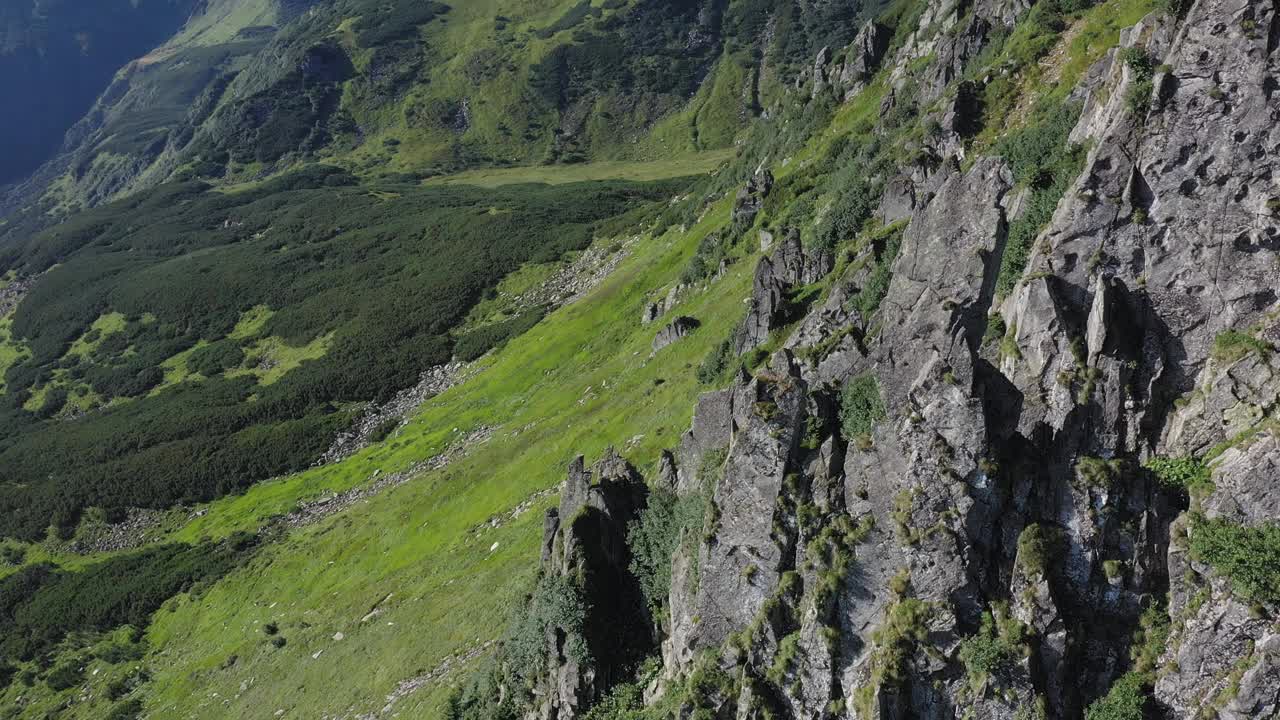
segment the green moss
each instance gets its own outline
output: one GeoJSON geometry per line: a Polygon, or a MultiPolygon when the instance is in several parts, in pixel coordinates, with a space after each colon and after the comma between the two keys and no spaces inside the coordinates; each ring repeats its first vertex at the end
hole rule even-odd
{"type": "Polygon", "coordinates": [[[672,555],[684,540],[700,537],[708,503],[700,492],[680,497],[665,488],[656,488],[650,492],[646,507],[639,517],[629,525],[627,539],[632,558],[630,567],[633,574],[639,581],[647,603],[652,610],[659,611],[667,604],[671,582],[672,555]]]}
{"type": "Polygon", "coordinates": [[[778,686],[782,686],[790,675],[798,658],[800,637],[798,632],[794,632],[784,637],[779,643],[777,652],[771,665],[765,674],[768,680],[778,686]]]}
{"type": "Polygon", "coordinates": [[[1089,706],[1085,715],[1086,720],[1143,720],[1149,696],[1149,683],[1147,678],[1140,674],[1131,672],[1123,676],[1112,685],[1107,694],[1089,706]]]}
{"type": "Polygon", "coordinates": [[[900,250],[902,236],[907,223],[903,221],[886,227],[872,235],[870,241],[877,250],[874,265],[869,276],[856,295],[850,298],[849,306],[859,312],[864,321],[869,319],[878,309],[888,291],[892,276],[892,265],[900,250]]]}
{"type": "Polygon", "coordinates": [[[1131,84],[1126,94],[1126,102],[1130,110],[1136,115],[1141,116],[1145,115],[1153,89],[1153,79],[1156,65],[1150,56],[1144,49],[1136,47],[1128,47],[1122,51],[1121,58],[1130,71],[1130,80],[1131,84]]]}
{"type": "Polygon", "coordinates": [[[1007,607],[999,604],[993,611],[984,612],[978,633],[962,640],[958,654],[967,671],[971,687],[976,687],[989,677],[1008,673],[1024,652],[1025,628],[1017,621],[1008,616],[1007,607]]]}
{"type": "Polygon", "coordinates": [[[1023,212],[1009,226],[996,289],[998,297],[1007,296],[1016,286],[1029,260],[1035,238],[1043,227],[1049,222],[1059,201],[1083,167],[1084,153],[1080,147],[1070,144],[1068,138],[1079,114],[1079,106],[1051,103],[1039,106],[1029,124],[1000,138],[993,149],[1010,164],[1017,180],[1030,190],[1023,212]]]}
{"type": "Polygon", "coordinates": [[[644,715],[640,712],[644,709],[644,688],[638,683],[621,683],[616,686],[603,698],[594,704],[584,717],[584,720],[638,720],[644,715]]]}
{"type": "Polygon", "coordinates": [[[1135,632],[1130,652],[1134,671],[1141,674],[1148,675],[1155,672],[1161,656],[1164,654],[1171,628],[1166,602],[1162,598],[1151,602],[1140,617],[1138,628],[1135,632]]]}
{"type": "Polygon", "coordinates": [[[869,662],[870,674],[869,682],[858,690],[852,698],[859,711],[860,716],[870,717],[876,693],[884,686],[895,686],[904,679],[908,661],[928,638],[928,623],[934,609],[929,603],[915,598],[904,597],[897,600],[887,608],[883,622],[870,636],[874,645],[869,662]]]}
{"type": "Polygon", "coordinates": [[[1153,457],[1142,466],[1152,472],[1160,483],[1166,487],[1180,489],[1196,494],[1201,494],[1212,488],[1211,472],[1206,462],[1194,456],[1173,457],[1153,457]]]}
{"type": "Polygon", "coordinates": [[[1008,327],[1002,314],[995,313],[988,318],[988,322],[983,336],[982,343],[984,346],[1003,339],[1007,333],[1008,327]]]}
{"type": "Polygon", "coordinates": [[[735,366],[732,339],[726,339],[709,352],[699,365],[696,374],[699,382],[705,385],[714,385],[724,380],[727,371],[735,366]]]}

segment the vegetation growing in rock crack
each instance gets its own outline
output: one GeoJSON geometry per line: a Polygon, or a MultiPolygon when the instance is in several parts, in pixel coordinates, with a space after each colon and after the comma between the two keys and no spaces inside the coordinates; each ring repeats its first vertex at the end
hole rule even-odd
{"type": "Polygon", "coordinates": [[[840,417],[842,430],[845,438],[852,439],[868,438],[875,424],[887,416],[878,381],[871,375],[863,375],[847,380],[840,392],[840,417]]]}

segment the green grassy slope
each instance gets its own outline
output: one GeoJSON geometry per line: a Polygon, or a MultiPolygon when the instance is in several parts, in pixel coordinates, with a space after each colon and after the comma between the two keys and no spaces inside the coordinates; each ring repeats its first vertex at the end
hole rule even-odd
{"type": "Polygon", "coordinates": [[[474,169],[432,178],[425,181],[427,185],[470,185],[482,187],[498,187],[511,184],[534,183],[558,184],[609,179],[648,181],[711,172],[733,156],[732,150],[720,149],[665,160],[645,161],[609,160],[583,164],[474,169]]]}
{"type": "MultiPolygon", "coordinates": [[[[150,717],[248,717],[266,706],[306,717],[377,709],[399,681],[433,668],[450,654],[496,637],[514,598],[533,569],[546,500],[502,527],[474,532],[488,518],[508,512],[535,493],[556,487],[574,454],[596,455],[613,443],[641,464],[649,463],[686,428],[697,383],[690,368],[727,335],[740,316],[740,301],[750,283],[750,262],[739,263],[707,292],[695,295],[677,311],[705,322],[692,336],[649,358],[649,345],[656,327],[639,324],[639,311],[647,289],[662,287],[680,274],[703,234],[727,221],[728,202],[721,202],[694,229],[636,241],[630,258],[586,299],[556,312],[487,361],[473,379],[426,404],[412,422],[392,438],[341,463],[256,487],[241,496],[216,502],[170,538],[187,541],[255,529],[304,500],[353,487],[380,473],[395,472],[434,454],[475,427],[494,427],[494,437],[441,471],[426,474],[266,547],[250,564],[209,588],[176,599],[157,615],[146,639],[155,650],[146,662],[154,679],[145,686],[150,717]],[[288,644],[276,649],[261,628],[274,621],[288,644]],[[383,612],[367,622],[360,621],[376,604],[383,612]]],[[[442,681],[404,699],[396,709],[417,717],[438,706],[448,685],[442,681]]],[[[92,687],[129,670],[112,666],[92,687]]],[[[3,700],[12,703],[23,688],[12,686],[3,700]]],[[[93,703],[82,710],[87,718],[102,707],[93,703]]]]}

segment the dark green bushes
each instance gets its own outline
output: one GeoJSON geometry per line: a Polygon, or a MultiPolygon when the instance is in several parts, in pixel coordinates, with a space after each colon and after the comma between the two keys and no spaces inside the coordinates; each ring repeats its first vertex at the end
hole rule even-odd
{"type": "Polygon", "coordinates": [[[453,345],[456,359],[467,362],[477,359],[492,349],[504,345],[509,339],[519,336],[539,322],[545,315],[545,309],[535,309],[510,319],[484,326],[459,336],[453,345]]]}
{"type": "Polygon", "coordinates": [[[68,689],[82,682],[84,678],[84,671],[79,658],[72,658],[56,666],[46,675],[45,680],[46,685],[55,692],[68,689]]]}
{"type": "Polygon", "coordinates": [[[841,243],[851,239],[861,231],[879,203],[879,195],[874,187],[865,181],[858,181],[843,190],[838,198],[823,218],[821,223],[815,233],[816,244],[827,249],[833,249],[841,243]]]}
{"type": "Polygon", "coordinates": [[[369,4],[363,9],[364,13],[356,25],[357,33],[357,40],[362,47],[376,47],[415,36],[420,26],[425,24],[448,11],[448,5],[427,0],[393,0],[392,2],[380,3],[376,6],[369,4]]]}
{"type": "Polygon", "coordinates": [[[1130,70],[1131,84],[1126,95],[1126,102],[1130,110],[1136,115],[1141,116],[1145,115],[1154,88],[1153,81],[1155,69],[1155,63],[1146,51],[1137,47],[1129,47],[1122,50],[1122,59],[1130,70]]]}
{"type": "Polygon", "coordinates": [[[571,29],[577,26],[588,16],[599,16],[600,10],[596,9],[593,11],[591,0],[583,0],[570,8],[559,18],[549,26],[536,32],[537,37],[548,39],[560,32],[571,29]]]}
{"type": "Polygon", "coordinates": [[[515,693],[506,692],[503,683],[506,679],[497,659],[489,658],[482,661],[481,667],[463,684],[455,688],[447,699],[443,715],[446,720],[518,720],[521,716],[521,709],[517,705],[515,693]]]}
{"type": "Polygon", "coordinates": [[[1036,236],[1052,217],[1058,202],[1081,170],[1084,156],[1082,149],[1068,143],[1068,136],[1080,112],[1076,106],[1059,106],[1050,108],[1043,107],[1037,110],[1034,120],[1024,128],[1006,135],[996,145],[995,150],[1005,158],[1018,181],[1031,191],[1022,214],[1009,225],[996,290],[999,296],[1006,296],[1015,288],[1030,257],[1036,236]]]}
{"type": "Polygon", "coordinates": [[[239,366],[243,362],[245,355],[243,349],[235,340],[226,339],[197,349],[189,356],[187,366],[190,371],[206,376],[211,376],[239,366]]]}
{"type": "Polygon", "coordinates": [[[705,511],[705,501],[699,494],[680,498],[667,489],[656,489],[649,493],[646,509],[628,528],[628,544],[632,554],[631,571],[639,581],[647,604],[655,612],[666,605],[671,582],[672,556],[685,533],[696,533],[701,530],[705,511]]]}
{"type": "Polygon", "coordinates": [[[1217,572],[1230,579],[1236,592],[1247,600],[1272,603],[1280,602],[1280,525],[1270,524],[1254,527],[1242,526],[1221,518],[1196,518],[1192,523],[1190,535],[1190,547],[1195,556],[1213,567],[1217,572]]]}
{"type": "Polygon", "coordinates": [[[1144,677],[1137,673],[1127,673],[1114,683],[1106,695],[1089,706],[1086,712],[1086,720],[1142,720],[1146,717],[1145,710],[1149,698],[1144,677]]]}
{"type": "Polygon", "coordinates": [[[1061,542],[1061,532],[1057,527],[1037,523],[1025,527],[1020,534],[1017,543],[1017,560],[1023,571],[1029,574],[1043,574],[1047,572],[1060,552],[1061,542]]]}
{"type": "Polygon", "coordinates": [[[127,624],[145,628],[151,614],[168,598],[191,587],[198,582],[216,579],[237,565],[253,547],[253,538],[241,535],[224,541],[197,546],[166,545],[108,559],[77,571],[64,571],[47,564],[30,565],[0,581],[0,660],[28,660],[51,649],[68,633],[84,631],[105,631],[127,624]]]}
{"type": "Polygon", "coordinates": [[[96,657],[110,664],[117,664],[141,659],[145,653],[144,647],[140,644],[132,643],[113,642],[95,652],[96,657]]]}
{"type": "Polygon", "coordinates": [[[1199,458],[1189,456],[1176,458],[1154,457],[1143,465],[1154,474],[1159,482],[1167,487],[1188,490],[1204,486],[1210,482],[1210,471],[1207,465],[1199,458]]]}
{"type": "Polygon", "coordinates": [[[871,238],[875,248],[874,265],[868,278],[856,294],[849,301],[850,307],[857,310],[866,322],[876,311],[887,294],[892,277],[892,266],[900,250],[902,235],[905,225],[895,225],[884,229],[871,238]]]}
{"type": "MultiPolygon", "coordinates": [[[[556,47],[530,69],[529,83],[537,96],[550,107],[564,109],[585,98],[619,93],[644,98],[655,107],[677,106],[694,93],[713,59],[719,56],[725,43],[734,44],[733,36],[763,21],[764,14],[735,5],[724,23],[730,37],[725,39],[718,32],[698,42],[689,42],[688,29],[704,24],[699,14],[705,9],[699,3],[663,0],[641,0],[606,17],[587,1],[573,7],[549,27],[537,32],[547,38],[573,28],[572,39],[556,47]]],[[[838,32],[850,33],[850,28],[835,26],[838,32]]],[[[779,29],[779,38],[789,32],[779,29]]],[[[752,44],[754,36],[743,41],[752,44]]]]}
{"type": "Polygon", "coordinates": [[[586,608],[579,588],[569,579],[555,575],[543,574],[528,602],[517,616],[504,642],[503,649],[509,658],[513,674],[525,683],[530,683],[546,666],[546,636],[549,628],[562,628],[566,633],[565,654],[579,662],[588,662],[590,654],[582,629],[586,619],[586,608]]]}
{"type": "Polygon", "coordinates": [[[541,315],[534,312],[454,338],[450,335],[486,291],[522,263],[549,261],[589,243],[597,222],[669,196],[681,182],[642,184],[606,182],[564,186],[522,186],[496,190],[387,184],[369,188],[348,187],[355,179],[341,170],[314,167],[278,178],[253,191],[224,196],[197,182],[169,185],[75,217],[62,225],[0,251],[0,268],[43,275],[13,316],[13,334],[32,349],[31,356],[6,372],[6,395],[0,398],[0,534],[39,540],[51,524],[69,533],[83,508],[164,507],[174,503],[209,500],[258,480],[308,467],[350,417],[339,404],[388,398],[455,354],[473,357],[529,328],[541,315]],[[297,347],[327,336],[327,351],[265,386],[250,375],[225,376],[225,371],[248,364],[244,350],[263,336],[297,347]],[[71,421],[54,419],[66,397],[57,387],[86,384],[105,400],[133,399],[71,421]],[[64,357],[68,347],[108,310],[125,315],[125,329],[105,335],[89,358],[64,357]],[[204,341],[187,359],[187,368],[207,377],[148,394],[165,379],[160,363],[204,341]],[[274,311],[254,337],[228,339],[243,314],[258,305],[274,311]],[[47,409],[35,415],[21,409],[31,392],[53,379],[55,370],[66,370],[66,379],[49,390],[47,409]]]}
{"type": "Polygon", "coordinates": [[[7,564],[15,566],[24,564],[26,556],[26,549],[20,546],[5,544],[0,550],[0,559],[7,564]]]}
{"type": "Polygon", "coordinates": [[[705,385],[712,385],[722,379],[729,368],[735,364],[736,358],[733,352],[733,343],[731,339],[726,339],[710,352],[699,365],[696,372],[699,382],[705,385]]]}
{"type": "Polygon", "coordinates": [[[610,693],[595,704],[585,716],[583,720],[639,720],[645,717],[644,710],[644,694],[643,689],[639,683],[624,683],[615,687],[610,693]]]}
{"type": "Polygon", "coordinates": [[[105,720],[134,720],[142,715],[143,707],[141,700],[133,698],[118,703],[112,707],[105,717],[105,720]]]}
{"type": "Polygon", "coordinates": [[[840,392],[840,417],[843,433],[846,439],[856,439],[867,438],[876,423],[885,417],[886,413],[885,407],[881,398],[879,385],[875,377],[870,375],[863,375],[848,380],[840,392]]]}
{"type": "MultiPolygon", "coordinates": [[[[993,614],[989,611],[984,613],[979,631],[961,642],[959,656],[971,678],[979,678],[1007,673],[1019,659],[1022,649],[1013,633],[1002,633],[993,614]]],[[[1004,625],[1013,625],[1018,622],[1006,616],[1002,618],[1004,625]]]]}
{"type": "Polygon", "coordinates": [[[720,232],[706,234],[700,241],[693,257],[681,274],[681,284],[695,284],[706,280],[714,275],[718,271],[720,263],[727,258],[732,242],[720,232]]]}

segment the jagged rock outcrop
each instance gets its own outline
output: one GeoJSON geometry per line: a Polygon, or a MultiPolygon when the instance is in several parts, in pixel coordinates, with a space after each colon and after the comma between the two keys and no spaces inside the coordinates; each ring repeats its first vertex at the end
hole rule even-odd
{"type": "Polygon", "coordinates": [[[527,716],[541,720],[572,720],[582,714],[652,643],[651,622],[635,578],[629,569],[630,555],[626,540],[627,525],[644,508],[648,491],[638,472],[612,448],[588,471],[580,455],[570,464],[558,507],[547,511],[541,557],[542,574],[571,583],[579,592],[583,616],[580,626],[550,625],[546,635],[548,667],[535,690],[536,703],[527,716]]]}
{"type": "Polygon", "coordinates": [[[739,190],[736,196],[732,213],[733,224],[738,227],[749,227],[763,206],[765,197],[771,192],[774,184],[774,176],[770,170],[762,168],[755,173],[747,184],[739,190]]]}
{"type": "Polygon", "coordinates": [[[817,281],[830,272],[833,262],[832,253],[822,248],[803,248],[798,231],[791,229],[770,255],[761,259],[757,265],[753,281],[752,294],[748,302],[747,314],[735,334],[734,349],[739,354],[754,349],[767,341],[772,331],[791,321],[795,310],[790,304],[789,292],[796,287],[817,281]]]}
{"type": "Polygon", "coordinates": [[[766,343],[772,330],[785,324],[787,313],[787,292],[788,286],[779,275],[772,258],[765,257],[759,261],[754,276],[751,296],[748,301],[747,313],[736,332],[734,340],[734,352],[740,354],[766,343]]]}
{"type": "Polygon", "coordinates": [[[674,319],[659,331],[652,342],[652,351],[656,352],[679,340],[695,330],[700,324],[697,320],[691,317],[681,316],[674,319]]]}
{"type": "Polygon", "coordinates": [[[653,322],[663,315],[673,310],[678,302],[680,297],[687,289],[686,285],[680,283],[672,286],[661,300],[653,302],[646,302],[642,310],[641,320],[643,324],[648,324],[653,322]]]}
{"type": "Polygon", "coordinates": [[[840,71],[839,84],[846,100],[850,99],[862,90],[878,68],[891,40],[892,32],[875,21],[865,24],[846,51],[845,61],[840,71]]]}
{"type": "MultiPolygon", "coordinates": [[[[1280,335],[1280,301],[1275,286],[1280,230],[1273,169],[1280,142],[1274,93],[1280,65],[1276,7],[1242,0],[1198,0],[1181,20],[1155,12],[1121,34],[1121,46],[1084,73],[1071,98],[1083,108],[1069,139],[1087,146],[1082,168],[1035,239],[1025,244],[1026,267],[1009,264],[1011,229],[1036,201],[1000,157],[964,158],[981,87],[958,81],[966,63],[1029,10],[1027,2],[978,2],[968,8],[933,1],[885,71],[896,82],[914,61],[919,103],[940,120],[927,160],[888,173],[874,215],[902,237],[883,295],[865,315],[851,307],[883,252],[869,243],[852,247],[839,263],[802,246],[797,233],[770,234],[733,347],[739,353],[759,348],[783,325],[797,323],[764,368],[699,398],[690,428],[658,464],[661,485],[708,503],[700,535],[675,550],[660,675],[646,693],[650,703],[697,685],[681,712],[728,718],[1078,718],[1128,676],[1153,717],[1271,717],[1280,712],[1280,645],[1273,597],[1245,592],[1230,570],[1191,549],[1210,527],[1262,531],[1280,520],[1280,376],[1274,355],[1280,335]],[[1181,458],[1189,468],[1212,449],[1206,477],[1184,482],[1163,477],[1153,459],[1181,458]],[[824,281],[824,299],[809,309],[791,306],[796,287],[824,281]],[[1172,629],[1162,654],[1151,614],[1166,616],[1172,629]]],[[[868,25],[845,58],[864,79],[878,30],[868,25]]],[[[846,81],[824,49],[811,71],[812,93],[846,81]]],[[[905,100],[890,91],[885,108],[905,100]]]]}
{"type": "MultiPolygon", "coordinates": [[[[1280,637],[1274,621],[1274,605],[1242,598],[1230,580],[1221,576],[1188,549],[1189,536],[1198,531],[1194,524],[1182,524],[1167,556],[1171,582],[1169,612],[1174,621],[1165,668],[1155,687],[1156,697],[1179,716],[1188,717],[1211,711],[1223,719],[1274,717],[1280,712],[1280,637]]],[[[1280,516],[1280,442],[1274,434],[1263,432],[1248,447],[1228,449],[1213,467],[1214,489],[1201,503],[1206,516],[1254,528],[1275,522],[1280,516]]]]}
{"type": "Polygon", "coordinates": [[[784,366],[754,378],[733,389],[733,431],[723,466],[716,469],[718,475],[710,491],[716,518],[709,533],[713,540],[699,548],[700,582],[691,604],[673,603],[685,612],[673,613],[672,648],[677,657],[700,649],[720,646],[730,634],[749,625],[775,588],[781,575],[791,565],[785,558],[786,540],[773,536],[772,525],[799,435],[804,403],[804,385],[789,357],[779,355],[774,363],[784,366]],[[685,624],[675,617],[699,617],[697,624],[685,624]]]}

